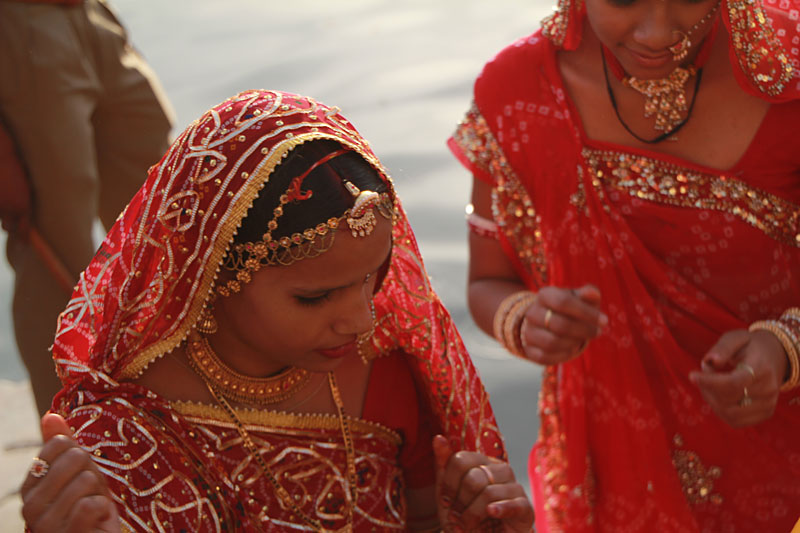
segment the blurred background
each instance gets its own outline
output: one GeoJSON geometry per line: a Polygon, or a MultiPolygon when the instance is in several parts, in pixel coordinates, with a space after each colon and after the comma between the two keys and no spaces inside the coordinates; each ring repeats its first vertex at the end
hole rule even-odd
{"type": "MultiPolygon", "coordinates": [[[[467,233],[464,218],[471,178],[449,153],[445,141],[470,105],[473,81],[486,61],[514,39],[534,32],[553,4],[548,0],[402,0],[294,0],[286,3],[273,0],[116,0],[112,4],[136,46],[159,76],[177,114],[175,134],[211,106],[239,91],[254,88],[277,89],[311,96],[330,105],[336,105],[356,125],[391,172],[416,232],[432,282],[453,316],[488,389],[518,479],[527,487],[527,455],[537,433],[536,403],[541,373],[534,365],[511,359],[493,340],[475,328],[466,308],[467,233]]],[[[38,423],[24,368],[19,360],[10,321],[11,275],[6,261],[0,260],[0,515],[0,532],[22,531],[17,489],[38,447],[38,423]]],[[[0,247],[5,250],[5,234],[0,231],[0,247]]],[[[104,231],[97,227],[98,243],[104,231]]]]}

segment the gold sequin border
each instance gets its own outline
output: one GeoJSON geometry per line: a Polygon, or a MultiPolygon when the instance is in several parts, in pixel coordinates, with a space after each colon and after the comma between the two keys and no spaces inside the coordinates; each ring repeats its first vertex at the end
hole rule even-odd
{"type": "MultiPolygon", "coordinates": [[[[304,430],[339,430],[340,422],[337,416],[320,414],[301,414],[272,411],[264,411],[248,409],[235,409],[237,415],[243,423],[247,425],[247,430],[271,432],[278,428],[286,428],[304,430]]],[[[193,423],[211,425],[233,429],[237,426],[230,422],[230,418],[221,407],[201,403],[181,401],[172,401],[171,406],[193,423]]],[[[352,430],[361,434],[374,434],[398,447],[402,445],[403,439],[398,433],[380,424],[356,418],[348,417],[352,430]]]]}
{"type": "Polygon", "coordinates": [[[688,169],[666,162],[643,156],[618,151],[584,148],[582,155],[591,174],[591,182],[600,193],[605,189],[615,189],[640,199],[673,206],[717,211],[732,215],[780,242],[800,248],[800,206],[727,175],[716,175],[688,169]]]}
{"type": "Polygon", "coordinates": [[[759,0],[727,0],[727,12],[730,24],[732,42],[740,66],[760,91],[771,96],[780,95],[792,78],[794,69],[784,47],[778,38],[771,22],[759,0]]]}
{"type": "Polygon", "coordinates": [[[492,199],[492,212],[499,231],[512,246],[522,264],[537,280],[539,284],[547,284],[548,274],[543,235],[541,228],[541,218],[536,211],[532,199],[509,163],[500,145],[495,138],[487,122],[474,103],[453,134],[453,140],[470,162],[493,178],[492,199]]]}

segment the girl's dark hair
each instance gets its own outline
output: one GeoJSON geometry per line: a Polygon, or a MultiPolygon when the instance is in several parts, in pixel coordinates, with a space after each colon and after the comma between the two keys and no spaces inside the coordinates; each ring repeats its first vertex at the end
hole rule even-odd
{"type": "MultiPolygon", "coordinates": [[[[309,199],[289,203],[284,206],[283,215],[278,218],[278,227],[272,234],[273,238],[288,236],[316,226],[332,217],[339,217],[354,204],[354,198],[344,185],[344,180],[351,182],[361,190],[388,192],[388,186],[375,169],[356,152],[348,151],[315,168],[303,181],[302,190],[313,192],[309,199]]],[[[339,143],[329,140],[317,140],[307,142],[293,149],[277,167],[248,212],[234,239],[235,244],[261,241],[269,222],[273,217],[273,211],[279,204],[280,198],[287,190],[292,180],[305,172],[315,163],[328,154],[343,149],[339,143]]]]}

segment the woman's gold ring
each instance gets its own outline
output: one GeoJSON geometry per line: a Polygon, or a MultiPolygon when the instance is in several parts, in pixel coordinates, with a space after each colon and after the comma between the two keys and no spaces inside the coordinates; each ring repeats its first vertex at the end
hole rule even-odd
{"type": "Polygon", "coordinates": [[[743,369],[749,373],[753,377],[754,381],[756,377],[754,369],[750,365],[746,363],[741,362],[737,364],[737,368],[739,368],[743,369]]]}
{"type": "Polygon", "coordinates": [[[752,403],[752,399],[749,395],[747,387],[743,387],[743,397],[740,399],[739,404],[740,407],[747,407],[751,405],[752,403]]]}
{"type": "Polygon", "coordinates": [[[549,329],[549,325],[552,318],[553,312],[551,309],[547,309],[544,316],[544,322],[543,324],[545,329],[549,329]]]}
{"type": "Polygon", "coordinates": [[[488,484],[492,485],[496,483],[493,475],[488,465],[483,464],[478,467],[483,471],[487,478],[488,484]]]}

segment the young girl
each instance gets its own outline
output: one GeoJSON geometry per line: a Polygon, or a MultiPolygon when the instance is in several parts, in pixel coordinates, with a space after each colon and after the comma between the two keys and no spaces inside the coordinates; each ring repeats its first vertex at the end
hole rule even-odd
{"type": "Polygon", "coordinates": [[[61,319],[53,351],[65,387],[53,404],[69,428],[54,414],[44,419],[45,444],[23,487],[24,517],[36,533],[62,528],[137,531],[380,531],[454,528],[529,531],[533,512],[506,461],[488,399],[450,319],[429,284],[411,230],[384,168],[351,124],[334,109],[305,97],[270,91],[246,91],[209,110],[177,139],[118,221],[85,272],[61,319]]]}

